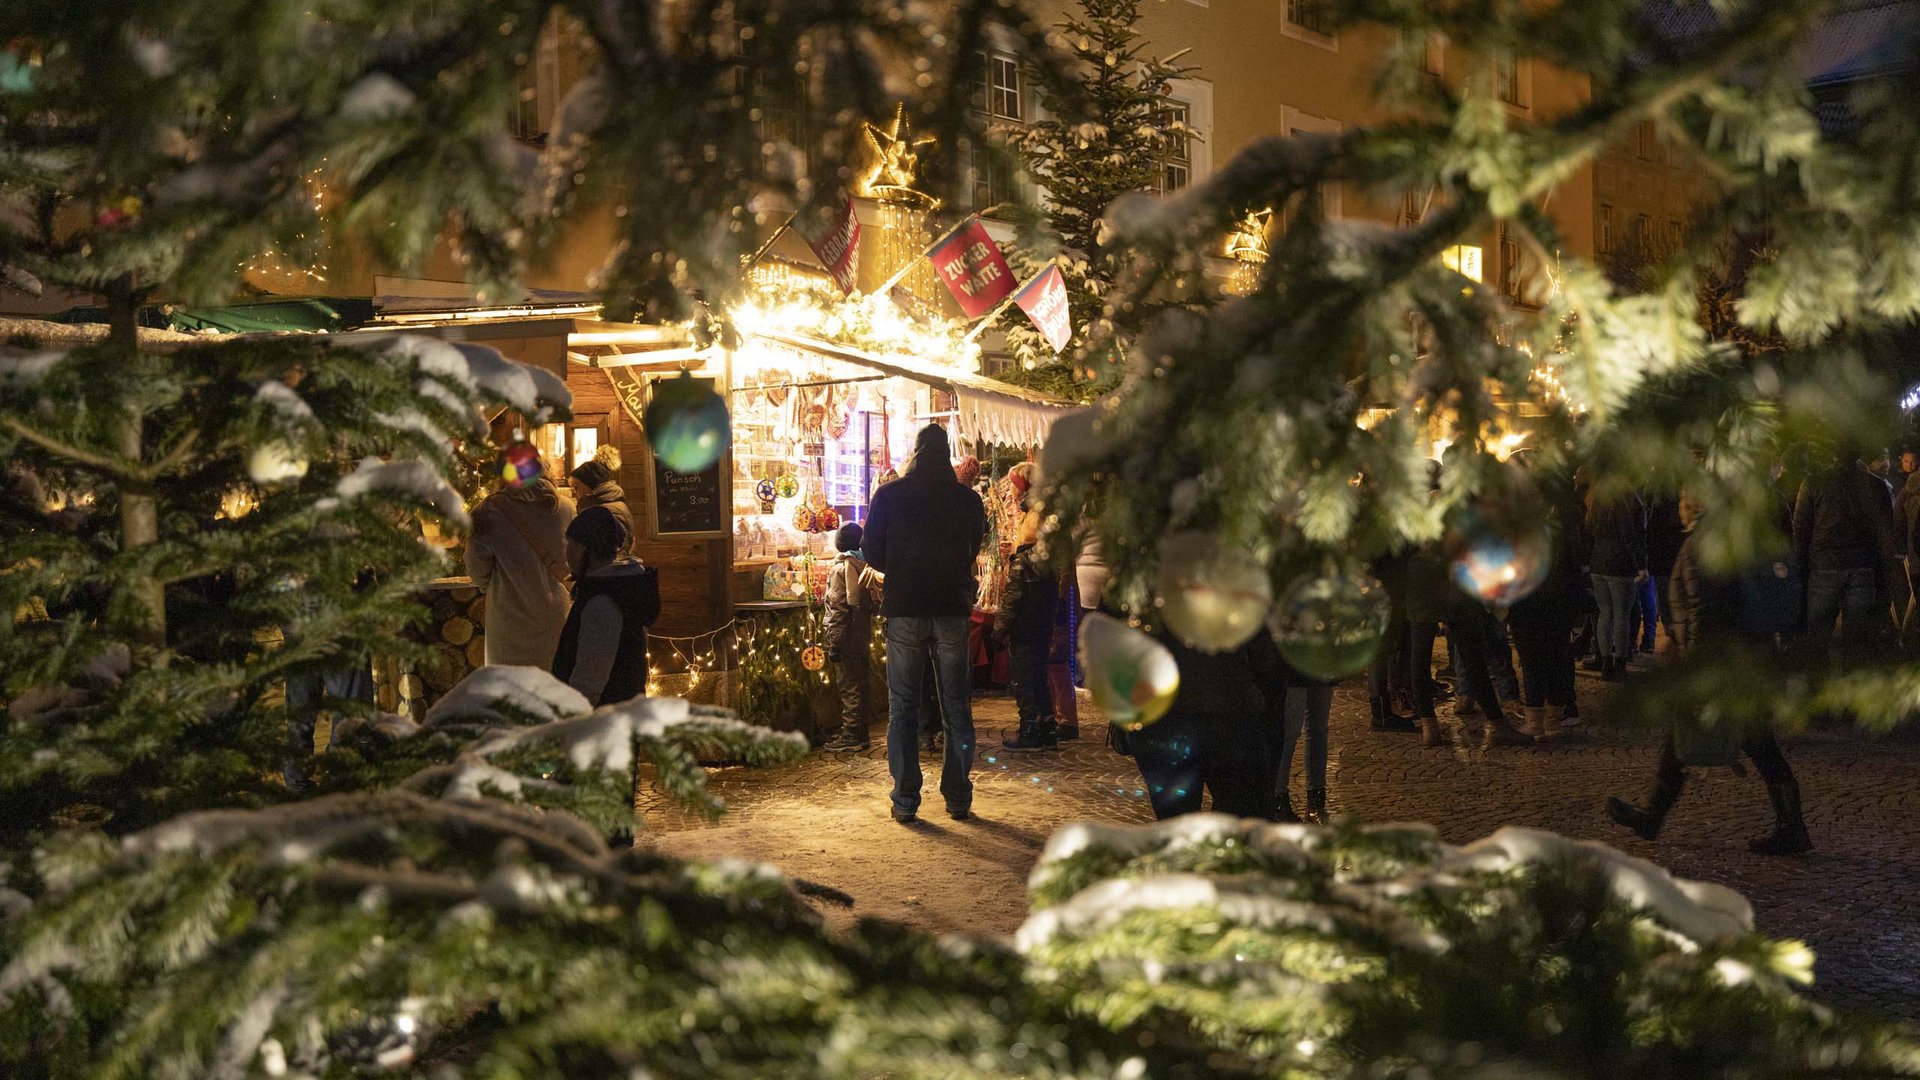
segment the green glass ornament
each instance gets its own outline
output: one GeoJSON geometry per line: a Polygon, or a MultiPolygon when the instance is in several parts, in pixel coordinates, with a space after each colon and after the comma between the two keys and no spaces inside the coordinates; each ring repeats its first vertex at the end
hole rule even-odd
{"type": "Polygon", "coordinates": [[[730,419],[723,399],[707,383],[683,371],[679,377],[654,383],[651,400],[643,413],[643,423],[657,459],[673,471],[685,474],[697,473],[713,465],[730,444],[730,419]]]}
{"type": "Polygon", "coordinates": [[[1357,674],[1367,668],[1378,652],[1390,616],[1390,602],[1384,585],[1369,575],[1350,576],[1336,573],[1324,575],[1303,575],[1290,583],[1273,609],[1271,629],[1282,656],[1299,672],[1315,679],[1331,681],[1357,674]]]}

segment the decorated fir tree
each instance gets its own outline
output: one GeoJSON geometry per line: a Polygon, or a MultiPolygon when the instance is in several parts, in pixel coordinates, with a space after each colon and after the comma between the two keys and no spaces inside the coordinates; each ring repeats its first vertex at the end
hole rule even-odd
{"type": "MultiPolygon", "coordinates": [[[[1066,284],[1074,337],[1061,357],[1018,309],[1010,309],[1001,321],[1010,349],[1023,371],[1010,377],[1024,385],[1078,398],[1116,377],[1130,340],[1106,309],[1113,284],[1124,274],[1127,252],[1107,240],[1102,221],[1107,208],[1122,196],[1164,189],[1173,159],[1185,159],[1194,132],[1170,99],[1173,81],[1190,70],[1152,54],[1136,28],[1139,0],[1076,0],[1054,30],[1067,53],[1066,68],[1055,78],[1041,80],[1041,117],[1006,134],[1020,164],[1042,190],[1041,203],[1015,254],[1024,278],[1051,264],[1059,267],[1066,284]]],[[[1130,316],[1136,321],[1147,313],[1136,309],[1130,316]]]]}

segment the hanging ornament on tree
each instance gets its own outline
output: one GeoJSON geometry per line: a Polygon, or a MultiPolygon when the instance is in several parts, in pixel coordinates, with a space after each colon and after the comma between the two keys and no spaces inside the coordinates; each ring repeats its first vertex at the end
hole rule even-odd
{"type": "Polygon", "coordinates": [[[255,447],[248,456],[247,467],[249,478],[256,484],[265,485],[297,480],[305,476],[309,467],[309,461],[305,454],[284,440],[271,439],[255,447]]]}
{"type": "Polygon", "coordinates": [[[136,196],[126,196],[108,203],[96,213],[95,225],[104,229],[114,229],[133,223],[138,217],[143,207],[142,200],[136,196]]]}
{"type": "Polygon", "coordinates": [[[656,382],[642,419],[656,458],[673,471],[684,474],[696,473],[711,466],[728,447],[730,440],[730,421],[724,400],[707,383],[684,371],[677,378],[656,382]]]}
{"type": "Polygon", "coordinates": [[[779,477],[775,482],[775,491],[778,497],[783,499],[794,498],[799,494],[800,488],[797,478],[791,474],[786,474],[779,477]]]}
{"type": "Polygon", "coordinates": [[[823,670],[826,665],[826,657],[824,649],[818,645],[809,645],[802,651],[801,658],[802,665],[807,671],[816,672],[823,670]]]}
{"type": "Polygon", "coordinates": [[[1390,600],[1384,586],[1370,575],[1351,576],[1333,573],[1324,575],[1303,575],[1289,584],[1274,607],[1270,625],[1281,655],[1299,672],[1316,679],[1331,681],[1349,677],[1367,668],[1379,650],[1390,615],[1390,600]]]}
{"type": "Polygon", "coordinates": [[[500,453],[498,472],[504,484],[509,488],[518,489],[538,480],[544,471],[536,448],[526,440],[517,438],[500,453]]]}
{"type": "Polygon", "coordinates": [[[1545,579],[1551,567],[1552,547],[1549,529],[1536,512],[1529,515],[1517,502],[1486,500],[1457,512],[1444,544],[1452,580],[1465,593],[1493,606],[1509,606],[1529,596],[1545,579]]]}
{"type": "Polygon", "coordinates": [[[1188,645],[1209,652],[1231,651],[1246,643],[1263,624],[1272,602],[1271,586],[1265,568],[1248,552],[1223,548],[1214,536],[1196,530],[1171,535],[1163,541],[1156,590],[1159,606],[1168,626],[1188,645]]]}
{"type": "Polygon", "coordinates": [[[1172,654],[1164,645],[1120,620],[1096,612],[1087,616],[1080,629],[1079,659],[1085,673],[1087,687],[1093,699],[1113,723],[1132,731],[1160,719],[1171,706],[1179,684],[1179,670],[1172,654]]]}

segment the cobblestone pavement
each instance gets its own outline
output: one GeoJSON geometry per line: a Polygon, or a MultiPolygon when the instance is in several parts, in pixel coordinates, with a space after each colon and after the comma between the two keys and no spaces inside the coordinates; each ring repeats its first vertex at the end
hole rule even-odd
{"type": "MultiPolygon", "coordinates": [[[[1759,779],[1721,769],[1697,771],[1658,843],[1644,843],[1604,818],[1604,796],[1642,797],[1653,776],[1659,740],[1650,733],[1603,729],[1541,749],[1422,749],[1416,736],[1370,732],[1364,688],[1356,682],[1338,690],[1331,728],[1330,808],[1371,821],[1427,820],[1454,844],[1474,840],[1505,824],[1529,825],[1608,842],[1686,876],[1731,885],[1753,901],[1760,931],[1809,942],[1818,955],[1815,994],[1832,1003],[1920,1021],[1920,738],[1872,740],[1850,732],[1809,732],[1790,741],[1787,750],[1802,783],[1815,851],[1805,858],[1766,858],[1749,854],[1743,841],[1766,828],[1771,814],[1759,779]]],[[[974,705],[981,743],[973,820],[955,823],[940,812],[937,759],[923,754],[927,783],[921,823],[907,828],[889,819],[884,739],[863,755],[822,754],[776,769],[712,769],[711,787],[728,801],[729,812],[713,824],[679,810],[659,791],[642,790],[643,842],[687,858],[739,857],[773,862],[790,875],[840,888],[856,897],[855,917],[884,917],[942,932],[1011,933],[1026,915],[1025,878],[1047,835],[1068,821],[1147,822],[1152,818],[1133,763],[1104,746],[1104,725],[1082,705],[1083,739],[1057,752],[999,751],[999,734],[1014,723],[1009,699],[984,695],[974,705]]],[[[1581,696],[1591,715],[1602,686],[1582,675],[1581,696]]]]}

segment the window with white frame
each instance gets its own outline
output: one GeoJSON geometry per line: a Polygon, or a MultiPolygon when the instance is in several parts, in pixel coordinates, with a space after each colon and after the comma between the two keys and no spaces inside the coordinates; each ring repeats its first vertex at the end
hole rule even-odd
{"type": "Polygon", "coordinates": [[[1297,32],[1295,36],[1304,36],[1319,43],[1330,44],[1335,38],[1330,18],[1323,0],[1285,0],[1285,21],[1287,29],[1297,32]]]}
{"type": "MultiPolygon", "coordinates": [[[[1341,122],[1337,120],[1308,114],[1289,106],[1283,108],[1284,129],[1291,137],[1311,134],[1338,135],[1343,129],[1341,122]]],[[[1342,215],[1342,194],[1338,184],[1323,182],[1315,186],[1325,216],[1329,219],[1339,219],[1342,215]]]]}
{"type": "Polygon", "coordinates": [[[1516,58],[1512,52],[1503,50],[1494,55],[1494,74],[1495,92],[1502,102],[1518,108],[1530,107],[1530,71],[1526,61],[1516,58]]]}
{"type": "Polygon", "coordinates": [[[1438,77],[1444,74],[1444,37],[1436,33],[1423,33],[1411,30],[1401,30],[1404,51],[1418,61],[1422,73],[1438,77]]]}
{"type": "Polygon", "coordinates": [[[1524,280],[1520,245],[1512,237],[1507,228],[1502,226],[1499,238],[1501,293],[1510,299],[1521,300],[1524,280]]]}
{"type": "Polygon", "coordinates": [[[1613,252],[1615,244],[1613,217],[1613,208],[1610,204],[1602,203],[1599,207],[1598,232],[1598,247],[1601,254],[1609,254],[1613,252]]]}
{"type": "Polygon", "coordinates": [[[1640,214],[1635,217],[1632,228],[1631,241],[1637,249],[1644,252],[1651,241],[1651,217],[1647,214],[1640,214]]]}
{"type": "MultiPolygon", "coordinates": [[[[974,87],[973,108],[990,126],[1024,123],[1026,118],[1022,72],[1018,61],[1012,54],[985,53],[982,78],[974,87]]],[[[997,154],[985,147],[975,146],[971,149],[970,165],[972,204],[975,209],[984,210],[1014,201],[1016,179],[1012,161],[1003,153],[997,154]]]]}
{"type": "Polygon", "coordinates": [[[1656,130],[1653,122],[1643,120],[1636,126],[1636,155],[1640,160],[1654,160],[1655,152],[1656,130]]]}
{"type": "Polygon", "coordinates": [[[1161,111],[1163,129],[1176,133],[1172,138],[1173,147],[1167,161],[1162,166],[1158,189],[1163,193],[1179,192],[1192,183],[1192,141],[1187,132],[1191,130],[1191,107],[1187,102],[1169,99],[1161,111]]]}
{"type": "Polygon", "coordinates": [[[1424,200],[1421,195],[1415,192],[1404,192],[1402,197],[1400,218],[1402,226],[1409,227],[1419,225],[1423,219],[1424,200]]]}

